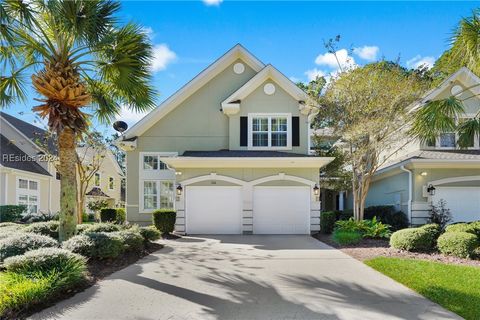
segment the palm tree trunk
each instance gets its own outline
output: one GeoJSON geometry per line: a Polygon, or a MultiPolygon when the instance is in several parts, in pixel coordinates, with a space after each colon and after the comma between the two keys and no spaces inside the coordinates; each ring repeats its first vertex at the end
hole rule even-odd
{"type": "Polygon", "coordinates": [[[77,192],[76,169],[76,151],[75,147],[76,143],[75,138],[75,133],[69,128],[65,128],[58,133],[58,141],[60,165],[59,164],[61,178],[60,185],[61,192],[60,203],[60,214],[59,218],[60,222],[59,229],[59,241],[61,242],[67,240],[75,234],[77,219],[77,192]]]}

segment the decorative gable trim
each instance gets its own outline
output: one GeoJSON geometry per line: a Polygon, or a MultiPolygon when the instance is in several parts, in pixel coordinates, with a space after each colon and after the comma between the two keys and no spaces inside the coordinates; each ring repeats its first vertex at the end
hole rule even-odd
{"type": "Polygon", "coordinates": [[[241,45],[237,44],[231,49],[205,69],[194,78],[148,114],[128,130],[125,133],[122,138],[118,138],[117,142],[132,137],[141,135],[166,115],[221,72],[232,63],[238,59],[240,59],[249,65],[254,71],[259,72],[265,65],[241,45]]]}
{"type": "Polygon", "coordinates": [[[276,83],[290,95],[299,102],[299,109],[304,115],[308,115],[312,109],[304,102],[309,99],[308,95],[284,75],[273,66],[269,64],[230,96],[222,102],[222,111],[227,115],[232,115],[238,113],[240,110],[241,101],[249,95],[262,84],[269,79],[270,79],[276,83]]]}

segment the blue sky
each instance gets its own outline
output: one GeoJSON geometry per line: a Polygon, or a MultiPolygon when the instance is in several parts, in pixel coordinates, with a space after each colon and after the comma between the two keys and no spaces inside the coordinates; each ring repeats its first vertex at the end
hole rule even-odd
{"type": "MultiPolygon", "coordinates": [[[[411,67],[424,63],[432,64],[448,46],[448,40],[453,29],[461,17],[469,16],[472,10],[478,6],[478,2],[313,2],[236,2],[212,0],[190,2],[136,1],[122,2],[122,21],[132,20],[141,24],[149,34],[155,47],[154,85],[160,92],[158,103],[165,99],[234,45],[240,42],[263,62],[272,64],[293,80],[307,81],[309,76],[334,72],[336,67],[324,48],[323,41],[340,34],[342,38],[338,55],[351,63],[362,64],[383,58],[394,60],[399,57],[402,64],[411,67]]],[[[30,110],[36,104],[33,91],[29,103],[15,105],[4,111],[18,116],[18,112],[26,112],[20,118],[34,123],[35,119],[30,110]]],[[[126,121],[131,125],[143,116],[124,110],[119,118],[126,121]]]]}

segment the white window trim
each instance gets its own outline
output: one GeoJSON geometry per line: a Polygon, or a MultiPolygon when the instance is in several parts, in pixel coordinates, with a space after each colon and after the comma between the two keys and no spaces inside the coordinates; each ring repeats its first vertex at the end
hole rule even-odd
{"type": "Polygon", "coordinates": [[[15,196],[16,200],[16,204],[19,205],[19,199],[20,193],[29,196],[36,196],[37,198],[37,214],[40,210],[41,201],[40,194],[40,181],[36,179],[34,179],[27,177],[21,176],[17,176],[16,181],[16,192],[15,196]],[[27,189],[25,189],[19,188],[19,180],[23,179],[21,180],[27,180],[27,189]],[[37,183],[37,190],[30,190],[29,187],[30,181],[33,181],[37,183]]]}
{"type": "Polygon", "coordinates": [[[101,176],[100,172],[96,172],[94,175],[94,182],[93,180],[94,187],[99,187],[100,189],[101,185],[101,176]],[[96,182],[96,175],[100,176],[99,177],[98,181],[99,183],[97,186],[96,182]]]}
{"type": "MultiPolygon", "coordinates": [[[[139,191],[140,201],[140,212],[143,213],[151,213],[159,209],[161,209],[160,206],[161,186],[161,182],[172,182],[174,187],[176,182],[174,180],[168,179],[143,179],[141,180],[140,181],[139,191]],[[145,205],[144,200],[144,182],[154,182],[156,183],[157,195],[157,208],[151,209],[146,209],[144,205],[145,205]]],[[[173,201],[172,202],[174,207],[175,205],[175,191],[174,189],[173,201]]]]}
{"type": "MultiPolygon", "coordinates": [[[[247,150],[292,150],[292,114],[290,113],[248,113],[248,139],[247,150]],[[287,146],[283,147],[274,147],[270,146],[266,147],[260,146],[261,147],[253,146],[253,141],[252,126],[253,118],[258,117],[287,117],[287,146]]],[[[271,142],[271,120],[268,121],[268,125],[269,145],[271,142]]]]}
{"type": "MultiPolygon", "coordinates": [[[[453,147],[442,147],[441,144],[441,140],[440,135],[436,138],[435,142],[435,146],[426,146],[426,150],[427,149],[433,150],[431,149],[440,150],[454,150],[458,149],[458,146],[456,145],[453,147]]],[[[464,148],[467,150],[475,150],[480,148],[480,144],[479,137],[476,135],[474,138],[474,143],[473,147],[464,148]]],[[[463,116],[462,115],[461,119],[465,119],[474,118],[476,114],[467,114],[463,116]]],[[[458,139],[459,139],[459,135],[455,132],[455,144],[457,143],[458,139]]],[[[456,119],[457,124],[458,123],[458,119],[456,119]]],[[[450,132],[450,133],[454,133],[454,132],[450,132]]]]}
{"type": "Polygon", "coordinates": [[[109,176],[108,185],[108,189],[111,190],[115,190],[115,178],[111,176],[109,176]],[[110,179],[114,180],[112,181],[113,183],[113,188],[110,187],[110,179]]]}
{"type": "MultiPolygon", "coordinates": [[[[143,166],[144,156],[155,156],[159,158],[162,157],[173,157],[178,156],[178,152],[140,152],[139,155],[139,172],[159,172],[166,171],[159,168],[155,170],[156,169],[144,169],[143,166]]],[[[174,170],[172,169],[165,169],[168,170],[174,170]]]]}

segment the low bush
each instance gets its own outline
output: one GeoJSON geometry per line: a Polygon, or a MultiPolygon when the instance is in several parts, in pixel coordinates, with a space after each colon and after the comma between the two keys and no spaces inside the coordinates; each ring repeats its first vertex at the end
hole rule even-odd
{"type": "Polygon", "coordinates": [[[0,229],[3,228],[7,228],[21,226],[23,225],[17,223],[11,222],[1,222],[0,225],[0,229]]]}
{"type": "Polygon", "coordinates": [[[85,224],[77,225],[77,233],[82,234],[82,233],[91,232],[113,232],[120,231],[121,227],[112,223],[95,223],[93,224],[85,224]]]}
{"type": "Polygon", "coordinates": [[[428,232],[431,238],[431,240],[434,244],[442,232],[442,229],[440,225],[434,223],[430,223],[422,226],[420,228],[428,232]]]}
{"type": "Polygon", "coordinates": [[[332,211],[328,211],[326,212],[322,212],[320,216],[320,231],[323,233],[327,234],[331,234],[332,233],[335,226],[336,217],[336,213],[332,211]]]}
{"type": "Polygon", "coordinates": [[[24,229],[24,232],[34,233],[52,237],[52,238],[57,239],[58,239],[58,235],[59,223],[58,221],[49,221],[47,222],[38,222],[27,225],[24,229]]]}
{"type": "Polygon", "coordinates": [[[111,233],[101,232],[87,232],[73,237],[62,244],[63,248],[82,255],[89,258],[96,258],[100,259],[111,258],[115,258],[123,252],[124,246],[122,239],[116,232],[111,233]]]}
{"type": "Polygon", "coordinates": [[[139,229],[140,233],[144,239],[144,242],[149,242],[157,240],[161,237],[161,233],[153,226],[149,226],[147,227],[140,227],[139,229]]]}
{"type": "Polygon", "coordinates": [[[125,209],[121,208],[117,208],[116,211],[116,223],[119,224],[124,224],[126,221],[126,213],[125,209]]]}
{"type": "Polygon", "coordinates": [[[332,236],[332,240],[338,244],[343,245],[351,245],[359,243],[362,238],[362,236],[359,232],[351,231],[345,231],[335,230],[332,236]]]}
{"type": "Polygon", "coordinates": [[[403,229],[395,232],[391,235],[390,240],[390,246],[397,249],[416,252],[427,252],[432,251],[435,247],[439,229],[438,225],[431,224],[423,227],[403,229]]]}
{"type": "Polygon", "coordinates": [[[8,271],[27,274],[31,274],[37,272],[48,272],[55,269],[59,271],[68,269],[75,272],[72,272],[77,275],[81,275],[86,269],[86,259],[79,254],[73,253],[68,250],[57,248],[42,248],[26,252],[25,254],[12,257],[5,259],[4,266],[8,271]]]}
{"type": "Polygon", "coordinates": [[[473,234],[480,238],[480,222],[473,222],[471,223],[460,223],[448,225],[445,229],[445,232],[465,232],[473,234]]]}
{"type": "Polygon", "coordinates": [[[56,247],[58,246],[58,242],[50,237],[32,233],[15,233],[10,236],[1,240],[0,241],[0,261],[13,256],[20,255],[28,251],[37,249],[41,248],[56,247]]]}
{"type": "Polygon", "coordinates": [[[141,235],[138,227],[134,227],[127,230],[123,230],[118,232],[112,233],[110,234],[112,235],[116,235],[120,238],[123,243],[124,247],[124,250],[129,251],[139,251],[144,249],[144,239],[142,235],[141,235]]]}
{"type": "Polygon", "coordinates": [[[390,225],[391,230],[395,231],[409,227],[409,223],[407,215],[401,211],[397,211],[394,206],[371,206],[364,209],[364,219],[373,219],[374,216],[380,221],[385,224],[390,225]]]}
{"type": "Polygon", "coordinates": [[[335,230],[339,231],[350,232],[357,232],[361,233],[365,229],[366,225],[364,220],[357,221],[352,218],[351,218],[347,220],[340,220],[335,223],[335,230]]]}
{"type": "Polygon", "coordinates": [[[26,210],[26,206],[24,205],[1,205],[0,208],[0,222],[13,222],[18,221],[21,219],[22,215],[26,210]]]}
{"type": "Polygon", "coordinates": [[[22,224],[13,223],[7,222],[9,223],[0,223],[0,239],[3,239],[9,237],[13,234],[15,233],[22,232],[24,228],[24,225],[22,224]]]}
{"type": "Polygon", "coordinates": [[[58,221],[59,219],[59,213],[57,212],[46,212],[41,211],[34,213],[30,213],[22,215],[21,222],[25,223],[44,222],[55,220],[58,221]]]}
{"type": "Polygon", "coordinates": [[[166,235],[173,232],[174,230],[176,218],[176,212],[173,210],[165,209],[161,209],[163,210],[157,210],[153,212],[153,223],[157,229],[161,232],[162,235],[166,235]]]}
{"type": "Polygon", "coordinates": [[[440,252],[447,255],[451,255],[462,258],[471,258],[475,254],[475,250],[479,247],[479,242],[477,236],[471,233],[454,231],[450,231],[443,234],[438,238],[437,245],[440,252]]]}
{"type": "Polygon", "coordinates": [[[340,220],[335,223],[335,230],[339,231],[348,232],[356,232],[360,234],[365,238],[389,238],[392,232],[389,230],[389,226],[377,220],[374,216],[372,220],[363,220],[357,221],[352,218],[348,220],[340,220]]]}
{"type": "Polygon", "coordinates": [[[116,221],[117,211],[115,208],[103,208],[100,210],[100,214],[101,222],[114,222],[116,221]]]}

